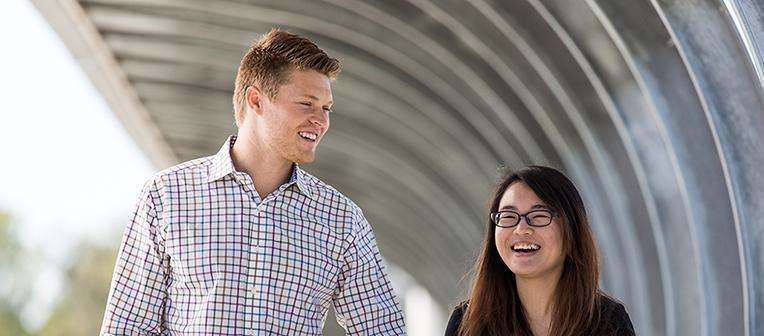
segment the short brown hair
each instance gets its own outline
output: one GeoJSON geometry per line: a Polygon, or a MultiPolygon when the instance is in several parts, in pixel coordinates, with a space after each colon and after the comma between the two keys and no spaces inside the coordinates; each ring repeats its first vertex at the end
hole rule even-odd
{"type": "Polygon", "coordinates": [[[340,65],[338,60],[329,56],[314,43],[306,38],[278,29],[273,29],[254,42],[241,61],[235,83],[233,102],[237,127],[244,120],[246,90],[251,86],[255,85],[271,99],[275,98],[278,92],[278,88],[286,82],[290,71],[294,69],[301,70],[313,70],[325,75],[331,80],[335,80],[340,72],[340,65]]]}

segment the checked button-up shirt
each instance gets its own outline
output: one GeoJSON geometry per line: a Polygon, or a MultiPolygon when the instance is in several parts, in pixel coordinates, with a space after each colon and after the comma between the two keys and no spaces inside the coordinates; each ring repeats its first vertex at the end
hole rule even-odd
{"type": "Polygon", "coordinates": [[[328,309],[334,305],[339,323],[345,327],[349,335],[404,335],[403,317],[386,274],[373,232],[358,206],[334,189],[294,165],[290,181],[261,200],[249,176],[235,170],[229,153],[236,137],[231,137],[216,155],[187,162],[160,172],[145,185],[138,204],[124,233],[113,277],[101,335],[320,335],[328,309]]]}

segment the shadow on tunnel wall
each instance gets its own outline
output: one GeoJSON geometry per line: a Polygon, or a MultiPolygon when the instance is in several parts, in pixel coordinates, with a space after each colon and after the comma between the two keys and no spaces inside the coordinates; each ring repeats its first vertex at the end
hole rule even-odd
{"type": "Polygon", "coordinates": [[[255,35],[277,26],[311,37],[343,62],[343,73],[335,87],[336,112],[316,163],[307,168],[359,202],[374,226],[385,257],[410,272],[445,308],[458,302],[466,292],[467,281],[463,279],[480,243],[485,199],[499,167],[539,163],[562,167],[580,187],[588,206],[603,258],[602,287],[624,301],[640,335],[763,335],[764,314],[764,171],[764,61],[764,2],[753,0],[513,0],[379,1],[343,0],[307,1],[33,0],[80,61],[137,142],[158,167],[213,153],[233,130],[230,97],[238,61],[255,35]]]}

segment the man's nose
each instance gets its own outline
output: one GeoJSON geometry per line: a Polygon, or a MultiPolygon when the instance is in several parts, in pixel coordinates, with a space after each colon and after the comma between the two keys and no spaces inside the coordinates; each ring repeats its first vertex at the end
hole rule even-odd
{"type": "Polygon", "coordinates": [[[330,120],[329,119],[329,112],[326,111],[322,109],[317,110],[319,111],[313,113],[311,118],[311,122],[325,129],[329,127],[330,120]]]}

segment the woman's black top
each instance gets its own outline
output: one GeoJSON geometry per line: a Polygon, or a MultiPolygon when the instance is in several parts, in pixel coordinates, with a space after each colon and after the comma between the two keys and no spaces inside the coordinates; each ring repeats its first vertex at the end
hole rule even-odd
{"type": "MultiPolygon", "coordinates": [[[[635,333],[630,318],[623,305],[605,295],[600,295],[600,317],[598,322],[587,335],[596,336],[633,336],[635,333]]],[[[463,315],[467,306],[466,301],[455,308],[450,318],[445,332],[445,336],[458,336],[457,332],[462,320],[463,315]]]]}

